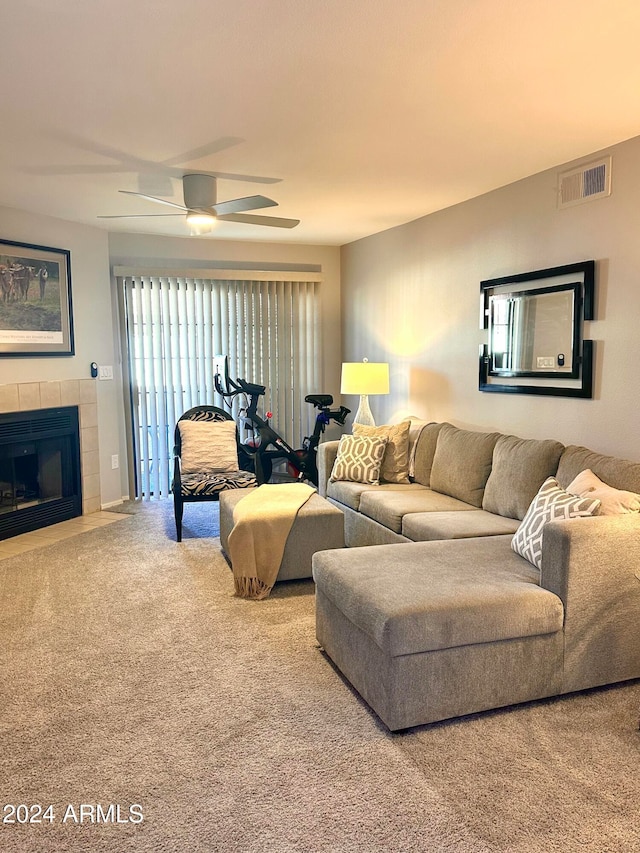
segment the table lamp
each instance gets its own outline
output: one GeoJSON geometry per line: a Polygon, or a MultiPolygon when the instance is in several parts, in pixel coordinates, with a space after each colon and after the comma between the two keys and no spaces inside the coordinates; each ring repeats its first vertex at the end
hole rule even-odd
{"type": "Polygon", "coordinates": [[[342,364],[341,387],[341,394],[355,394],[360,396],[360,403],[353,422],[367,425],[376,426],[368,401],[368,396],[374,394],[389,394],[389,365],[385,363],[371,363],[366,358],[361,362],[342,364]]]}

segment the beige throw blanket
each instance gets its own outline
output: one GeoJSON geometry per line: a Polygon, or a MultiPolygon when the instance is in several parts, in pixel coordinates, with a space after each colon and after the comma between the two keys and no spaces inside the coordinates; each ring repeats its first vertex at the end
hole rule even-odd
{"type": "Polygon", "coordinates": [[[243,598],[264,599],[269,595],[278,574],[288,536],[299,510],[315,492],[314,488],[302,483],[287,484],[265,484],[249,491],[235,506],[233,512],[234,525],[229,535],[228,546],[234,577],[235,595],[243,598]]]}

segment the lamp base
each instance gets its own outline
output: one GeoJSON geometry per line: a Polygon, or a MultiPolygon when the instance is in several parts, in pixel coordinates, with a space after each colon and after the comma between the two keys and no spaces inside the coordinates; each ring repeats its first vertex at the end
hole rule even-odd
{"type": "Polygon", "coordinates": [[[375,422],[368,401],[368,395],[360,395],[360,403],[353,420],[354,423],[359,423],[364,425],[375,426],[375,422]]]}

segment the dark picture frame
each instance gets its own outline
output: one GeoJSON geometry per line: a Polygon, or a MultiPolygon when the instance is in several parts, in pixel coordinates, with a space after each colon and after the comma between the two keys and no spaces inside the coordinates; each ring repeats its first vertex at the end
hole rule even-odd
{"type": "Polygon", "coordinates": [[[27,357],[72,356],[74,351],[70,250],[12,241],[0,240],[0,357],[27,357]]]}

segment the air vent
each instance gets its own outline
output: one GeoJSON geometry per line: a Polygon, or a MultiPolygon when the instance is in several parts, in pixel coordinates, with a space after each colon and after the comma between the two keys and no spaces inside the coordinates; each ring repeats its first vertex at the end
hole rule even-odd
{"type": "Polygon", "coordinates": [[[558,191],[558,208],[564,208],[574,206],[589,201],[609,196],[611,192],[611,156],[588,163],[576,168],[559,174],[558,191]]]}
{"type": "Polygon", "coordinates": [[[0,444],[10,443],[19,440],[25,441],[40,438],[76,433],[78,429],[78,407],[64,407],[57,409],[47,409],[32,411],[28,413],[22,412],[9,413],[0,415],[0,444]]]}

